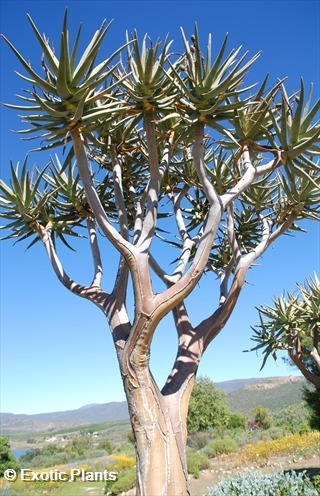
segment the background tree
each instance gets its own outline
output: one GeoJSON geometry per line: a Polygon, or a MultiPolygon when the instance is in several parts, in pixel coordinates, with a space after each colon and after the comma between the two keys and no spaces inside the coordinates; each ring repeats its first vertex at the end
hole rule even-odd
{"type": "Polygon", "coordinates": [[[312,106],[312,88],[306,97],[303,80],[299,92],[289,97],[282,81],[270,86],[266,78],[257,90],[243,86],[244,77],[259,55],[247,60],[239,48],[226,55],[227,37],[212,62],[210,35],[205,55],[201,50],[197,26],[190,44],[182,31],[184,50],[181,55],[170,52],[171,42],[152,44],[146,36],[140,45],[136,31],[122,47],[98,64],[96,58],[109,27],[104,24],[95,34],[82,56],[78,57],[80,30],[71,46],[65,14],[59,50],[54,50],[29,17],[30,23],[42,51],[43,75],[39,75],[10,42],[5,38],[26,72],[20,76],[30,87],[21,98],[21,105],[12,105],[29,125],[23,134],[36,133],[41,140],[40,149],[49,151],[56,146],[67,150],[62,164],[57,156],[41,171],[35,166],[29,174],[26,159],[21,169],[11,165],[11,184],[1,182],[3,217],[7,220],[8,238],[29,241],[28,248],[41,241],[59,281],[71,292],[93,302],[105,314],[111,330],[127,397],[137,449],[137,493],[145,495],[187,495],[186,440],[186,423],[189,400],[200,360],[207,347],[225,325],[235,306],[245,282],[248,269],[281,234],[299,229],[298,220],[319,218],[319,173],[314,157],[318,152],[319,126],[313,122],[320,102],[312,106]],[[149,368],[150,347],[154,333],[161,319],[169,312],[173,314],[178,343],[176,360],[162,390],[156,384],[149,368]],[[84,238],[83,229],[87,230],[93,265],[93,280],[85,286],[68,275],[59,256],[60,241],[69,246],[70,237],[84,238]],[[220,281],[217,301],[212,297],[213,313],[200,323],[192,324],[188,316],[186,299],[205,273],[220,281]],[[120,254],[114,285],[108,291],[102,287],[102,259],[100,249],[112,245],[120,254]],[[160,239],[173,249],[174,269],[167,262],[167,250],[156,250],[160,239]],[[132,284],[135,305],[131,316],[126,300],[132,284]],[[111,65],[121,51],[118,64],[111,65]]]}
{"type": "Polygon", "coordinates": [[[320,309],[320,283],[316,274],[307,280],[304,286],[297,285],[298,292],[289,293],[273,300],[275,306],[262,305],[259,309],[260,324],[254,327],[254,335],[252,339],[259,344],[252,350],[263,349],[264,356],[262,368],[270,355],[277,361],[277,350],[284,350],[288,352],[290,363],[298,368],[311,385],[303,387],[303,396],[310,409],[310,427],[320,430],[320,358],[319,349],[320,309]]]}
{"type": "Polygon", "coordinates": [[[274,306],[264,305],[258,308],[260,323],[253,327],[254,334],[252,340],[259,343],[251,350],[263,349],[264,358],[262,368],[270,355],[277,361],[277,350],[283,350],[287,351],[291,361],[301,372],[307,380],[313,384],[316,388],[320,390],[320,364],[319,341],[320,317],[320,283],[316,274],[308,279],[304,286],[296,285],[299,292],[289,293],[273,299],[274,306]]]}
{"type": "Polygon", "coordinates": [[[251,412],[251,413],[253,417],[253,421],[257,426],[258,427],[262,429],[269,429],[273,424],[273,420],[272,415],[269,409],[262,406],[258,405],[251,412]]]}
{"type": "Polygon", "coordinates": [[[223,429],[227,426],[229,418],[229,409],[225,393],[217,389],[209,378],[205,377],[199,377],[196,381],[191,396],[189,406],[187,421],[187,428],[189,433],[206,430],[213,428],[223,429]]]}
{"type": "Polygon", "coordinates": [[[304,386],[303,389],[303,397],[310,411],[308,420],[309,424],[312,429],[320,430],[320,390],[314,387],[310,387],[304,386]]]}
{"type": "Polygon", "coordinates": [[[19,464],[14,455],[10,452],[9,442],[8,438],[2,437],[0,437],[0,477],[3,477],[5,471],[9,468],[17,471],[19,468],[19,464]]]}

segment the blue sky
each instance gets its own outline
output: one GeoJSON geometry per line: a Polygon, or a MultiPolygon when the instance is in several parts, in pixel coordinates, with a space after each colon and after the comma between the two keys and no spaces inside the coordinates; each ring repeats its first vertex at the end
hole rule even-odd
{"type": "MultiPolygon", "coordinates": [[[[76,408],[87,404],[121,400],[125,399],[112,341],[104,316],[93,305],[70,294],[57,281],[40,244],[26,253],[21,243],[14,247],[11,241],[1,242],[1,411],[16,413],[36,413],[76,408]]],[[[289,92],[296,90],[302,75],[308,85],[314,81],[316,95],[319,95],[319,2],[313,1],[167,1],[115,1],[68,1],[71,36],[83,21],[82,41],[87,42],[104,19],[115,19],[103,46],[109,53],[125,41],[125,32],[137,28],[141,38],[147,31],[152,39],[164,38],[167,33],[174,39],[177,50],[181,49],[180,25],[189,37],[197,20],[202,43],[206,43],[209,31],[213,34],[214,49],[218,49],[225,35],[229,31],[229,49],[242,45],[252,55],[262,49],[262,55],[251,71],[248,82],[261,81],[268,71],[272,82],[279,78],[288,77],[287,88],[289,92]]],[[[280,239],[249,273],[248,281],[235,311],[226,327],[209,347],[200,365],[199,374],[208,375],[216,382],[236,378],[288,375],[295,372],[280,361],[278,367],[271,360],[260,374],[261,356],[241,352],[252,345],[250,328],[257,320],[256,305],[270,302],[273,296],[294,288],[296,282],[302,282],[315,271],[319,272],[320,232],[316,223],[308,223],[308,233],[280,239]]],[[[41,32],[45,32],[57,48],[65,1],[1,1],[1,31],[12,41],[25,57],[37,64],[41,55],[26,17],[28,11],[41,32]]],[[[21,142],[19,136],[9,131],[23,128],[14,111],[1,107],[1,176],[6,179],[9,161],[22,161],[31,142],[21,142]]],[[[161,385],[170,371],[175,355],[175,335],[170,317],[166,317],[157,331],[152,348],[151,367],[161,385]]],[[[1,102],[12,102],[25,85],[13,72],[22,68],[5,44],[1,42],[1,102]]],[[[218,295],[211,279],[207,276],[188,303],[189,312],[195,324],[216,304],[218,295]]],[[[87,247],[80,244],[75,257],[62,250],[67,270],[81,282],[87,282],[92,273],[85,263],[87,247]]],[[[112,272],[117,257],[105,250],[104,255],[106,272],[112,272]]],[[[47,160],[43,155],[32,154],[29,162],[43,166],[47,160]]]]}

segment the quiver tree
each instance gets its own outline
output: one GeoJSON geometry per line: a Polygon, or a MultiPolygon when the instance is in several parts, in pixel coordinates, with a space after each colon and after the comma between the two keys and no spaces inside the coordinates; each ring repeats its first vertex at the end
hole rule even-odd
{"type": "Polygon", "coordinates": [[[263,349],[264,358],[261,369],[270,355],[277,361],[277,351],[286,351],[291,361],[301,372],[307,380],[320,390],[320,352],[319,343],[320,321],[320,283],[316,274],[307,280],[304,286],[297,285],[298,292],[289,293],[273,299],[273,305],[261,305],[258,309],[260,322],[252,328],[254,332],[252,340],[258,343],[251,351],[263,349]]]}
{"type": "Polygon", "coordinates": [[[306,98],[303,80],[299,92],[288,97],[282,80],[270,86],[266,78],[258,90],[243,85],[244,77],[259,55],[247,60],[239,48],[226,55],[226,37],[215,59],[211,61],[211,36],[205,54],[201,51],[197,27],[189,44],[183,32],[183,54],[170,53],[171,42],[152,44],[146,35],[141,44],[135,31],[117,51],[100,63],[95,61],[109,26],[101,25],[80,59],[77,55],[80,29],[74,44],[70,47],[66,15],[64,20],[59,54],[54,51],[29,18],[42,52],[43,75],[39,75],[10,42],[4,38],[19,60],[26,74],[20,76],[30,86],[18,105],[9,105],[23,113],[22,120],[30,125],[22,134],[35,133],[42,140],[40,150],[66,149],[63,162],[53,158],[46,168],[28,173],[26,160],[21,170],[12,166],[12,178],[8,186],[1,182],[3,217],[8,220],[9,238],[43,244],[56,275],[68,290],[95,303],[107,317],[114,342],[128,402],[137,450],[137,492],[142,495],[188,495],[185,451],[187,410],[195,375],[203,353],[230,317],[244,285],[248,269],[281,234],[299,229],[299,220],[319,218],[319,174],[314,158],[318,153],[319,127],[313,122],[320,103],[311,106],[312,87],[306,98]],[[154,333],[161,319],[170,311],[173,315],[178,341],[176,360],[162,390],[156,383],[149,369],[150,347],[154,333]],[[60,240],[68,245],[71,236],[81,237],[85,226],[91,251],[94,270],[92,284],[82,285],[66,273],[58,251],[60,240]],[[211,272],[220,281],[220,289],[210,315],[200,323],[190,323],[185,301],[203,275],[211,272]],[[110,243],[119,253],[119,265],[113,288],[107,291],[102,285],[102,255],[110,243]],[[159,251],[154,251],[155,239],[163,241],[166,251],[172,250],[173,267],[167,268],[159,251]],[[134,296],[134,315],[129,314],[126,295],[131,280],[134,296]],[[154,290],[157,279],[163,286],[154,290]]]}

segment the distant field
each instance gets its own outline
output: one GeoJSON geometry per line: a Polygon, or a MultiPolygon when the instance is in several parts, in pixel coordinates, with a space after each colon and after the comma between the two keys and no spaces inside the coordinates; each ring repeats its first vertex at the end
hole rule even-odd
{"type": "MultiPolygon", "coordinates": [[[[119,446],[125,444],[127,440],[127,435],[130,430],[131,432],[131,426],[129,420],[125,421],[115,422],[108,422],[99,424],[95,424],[88,426],[84,426],[67,429],[58,430],[50,434],[57,438],[57,442],[61,442],[64,438],[71,439],[76,436],[89,433],[97,433],[97,442],[107,437],[115,446],[119,446]]],[[[31,433],[26,434],[14,434],[10,436],[10,445],[13,450],[20,449],[29,449],[40,448],[46,444],[46,440],[50,437],[47,433],[31,433]]]]}

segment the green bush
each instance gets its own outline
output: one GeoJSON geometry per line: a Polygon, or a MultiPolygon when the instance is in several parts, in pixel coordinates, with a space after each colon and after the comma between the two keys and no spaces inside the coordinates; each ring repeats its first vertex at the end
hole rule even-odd
{"type": "Polygon", "coordinates": [[[229,415],[227,427],[229,429],[245,429],[247,424],[247,420],[245,416],[241,414],[237,413],[232,413],[229,415]]]}
{"type": "Polygon", "coordinates": [[[117,481],[111,484],[110,486],[110,482],[107,482],[105,493],[106,494],[111,492],[112,495],[117,495],[121,493],[129,490],[135,485],[136,481],[136,468],[132,468],[126,470],[121,473],[119,473],[117,481]]]}
{"type": "Polygon", "coordinates": [[[277,412],[274,417],[274,421],[276,426],[280,427],[287,432],[294,434],[299,433],[304,425],[309,424],[309,411],[302,402],[301,404],[293,405],[283,409],[277,412]]]}
{"type": "Polygon", "coordinates": [[[262,474],[258,472],[252,473],[240,474],[222,480],[217,485],[210,489],[207,496],[296,496],[317,496],[318,492],[305,474],[305,472],[297,474],[294,472],[286,473],[282,471],[281,473],[266,474],[262,474]]]}
{"type": "Polygon", "coordinates": [[[11,469],[18,470],[19,468],[19,463],[11,452],[10,450],[8,438],[2,437],[0,437],[0,477],[3,477],[3,475],[6,469],[10,468],[11,469]]]}
{"type": "Polygon", "coordinates": [[[192,453],[187,455],[187,465],[188,473],[192,475],[197,479],[199,476],[199,471],[205,469],[209,467],[209,460],[207,456],[205,454],[201,453],[192,453]]]}
{"type": "Polygon", "coordinates": [[[313,483],[315,487],[319,489],[320,492],[320,475],[315,475],[313,478],[313,483]]]}
{"type": "Polygon", "coordinates": [[[135,443],[135,439],[134,434],[132,428],[129,432],[128,430],[127,437],[128,442],[133,444],[135,443]]]}
{"type": "Polygon", "coordinates": [[[270,410],[260,405],[258,405],[251,411],[253,416],[253,422],[257,424],[260,428],[265,430],[270,429],[271,426],[272,428],[273,422],[273,418],[270,410]]]}
{"type": "Polygon", "coordinates": [[[222,454],[226,454],[230,453],[235,452],[239,449],[235,441],[231,439],[218,439],[220,440],[215,440],[205,447],[204,451],[210,459],[211,458],[222,454]]]}
{"type": "Polygon", "coordinates": [[[210,432],[208,431],[198,431],[188,436],[187,444],[192,448],[196,449],[194,450],[199,450],[205,447],[209,442],[211,438],[210,432]]]}
{"type": "Polygon", "coordinates": [[[98,450],[102,450],[108,452],[106,453],[111,454],[114,448],[113,444],[111,443],[109,439],[104,439],[98,443],[97,448],[98,450]]]}

